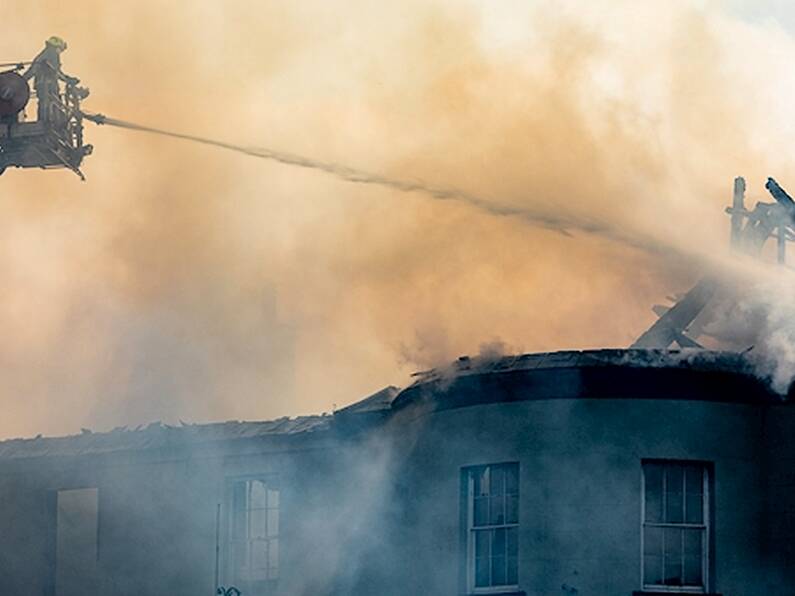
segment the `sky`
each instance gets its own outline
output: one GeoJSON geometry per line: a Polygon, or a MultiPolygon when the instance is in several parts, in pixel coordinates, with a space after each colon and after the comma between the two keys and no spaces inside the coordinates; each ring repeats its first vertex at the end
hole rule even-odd
{"type": "Polygon", "coordinates": [[[68,41],[63,66],[92,90],[83,107],[115,117],[245,145],[267,147],[475,194],[496,205],[593,221],[654,246],[652,251],[596,234],[548,229],[462,203],[345,182],[324,174],[175,140],[89,124],[85,135],[96,151],[85,162],[86,183],[67,171],[10,170],[0,178],[0,274],[5,292],[0,293],[0,437],[66,433],[156,421],[254,419],[332,411],[391,384],[406,386],[411,374],[468,354],[627,346],[655,320],[651,307],[688,288],[727,250],[728,223],[724,214],[735,175],[747,176],[750,200],[762,200],[768,174],[795,190],[790,144],[795,132],[790,105],[795,87],[795,11],[785,2],[406,0],[400,3],[234,0],[11,2],[4,11],[13,27],[0,38],[0,61],[31,59],[51,34],[68,41]]]}

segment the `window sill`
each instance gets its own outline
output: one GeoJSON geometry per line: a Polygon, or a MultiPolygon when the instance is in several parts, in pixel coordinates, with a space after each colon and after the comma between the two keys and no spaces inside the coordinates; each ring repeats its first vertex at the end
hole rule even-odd
{"type": "Polygon", "coordinates": [[[632,596],[722,596],[721,594],[717,593],[694,592],[678,591],[648,591],[642,590],[640,591],[633,591],[632,596]]]}
{"type": "MultiPolygon", "coordinates": [[[[488,592],[468,592],[460,596],[527,596],[527,593],[521,590],[509,589],[504,591],[488,592]]],[[[708,596],[713,596],[711,595],[705,595],[708,596]]]]}

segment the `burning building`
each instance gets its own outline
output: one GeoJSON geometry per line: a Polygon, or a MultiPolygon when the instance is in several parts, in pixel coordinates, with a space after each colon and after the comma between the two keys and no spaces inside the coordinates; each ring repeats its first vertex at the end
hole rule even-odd
{"type": "Polygon", "coordinates": [[[567,352],[458,360],[450,368],[424,373],[407,389],[389,388],[329,415],[251,422],[149,427],[66,437],[13,440],[0,443],[0,575],[4,592],[65,596],[80,594],[210,594],[218,591],[248,595],[281,594],[575,594],[607,596],[683,593],[787,596],[793,593],[795,544],[795,409],[758,378],[744,355],[698,350],[630,350],[567,352]]]}
{"type": "MultiPolygon", "coordinates": [[[[734,293],[718,276],[708,275],[671,307],[658,309],[661,318],[628,349],[462,358],[453,365],[419,374],[415,383],[402,390],[390,387],[332,414],[266,421],[150,426],[58,438],[19,439],[0,442],[0,583],[3,593],[69,596],[81,594],[146,595],[458,595],[547,596],[551,594],[601,596],[682,594],[790,596],[795,590],[795,410],[779,378],[771,385],[755,367],[756,353],[707,350],[699,336],[715,336],[709,302],[731,302],[734,293]]],[[[76,172],[90,149],[82,140],[82,119],[213,145],[286,164],[327,172],[346,181],[458,200],[494,215],[515,216],[563,232],[573,229],[600,234],[635,247],[660,248],[597,221],[503,206],[458,190],[394,178],[268,149],[254,149],[80,112],[79,102],[88,95],[75,78],[38,66],[39,121],[18,120],[30,93],[23,74],[0,72],[6,132],[0,167],[68,167],[76,172]]],[[[786,241],[795,239],[795,201],[771,178],[766,186],[776,201],[745,209],[743,179],[735,180],[731,236],[734,250],[758,256],[769,238],[776,237],[779,263],[786,264],[786,241]]],[[[47,52],[65,43],[52,37],[47,52]]]]}
{"type": "MultiPolygon", "coordinates": [[[[465,358],[420,375],[405,389],[388,388],[331,414],[265,421],[163,425],[0,442],[0,593],[69,596],[77,594],[271,595],[320,594],[593,595],[716,594],[743,596],[793,594],[795,519],[795,414],[786,394],[793,376],[784,374],[785,387],[770,387],[754,367],[761,345],[750,353],[705,350],[697,330],[715,332],[700,315],[706,303],[725,290],[718,279],[705,278],[638,340],[633,349],[465,358]]],[[[362,162],[378,169],[389,162],[389,176],[278,151],[239,146],[71,111],[67,129],[75,154],[37,154],[60,132],[6,113],[8,134],[5,143],[8,166],[64,165],[77,170],[88,148],[82,141],[81,119],[188,139],[386,189],[460,201],[465,209],[512,217],[559,232],[582,231],[654,253],[671,245],[566,207],[573,196],[595,203],[619,190],[628,212],[645,205],[628,199],[643,186],[649,197],[673,192],[698,168],[717,171],[759,158],[737,141],[750,136],[754,121],[717,99],[734,89],[733,98],[757,105],[772,126],[787,131],[765,102],[749,96],[750,80],[716,60],[718,49],[699,14],[673,20],[675,47],[652,43],[652,51],[683,66],[658,70],[642,52],[632,52],[632,65],[614,73],[609,60],[594,62],[597,81],[627,81],[627,86],[676,98],[666,110],[579,109],[579,100],[617,100],[588,82],[594,31],[605,25],[646,36],[664,20],[654,15],[650,29],[636,28],[637,8],[625,22],[599,7],[598,25],[569,27],[566,20],[542,19],[543,41],[520,52],[543,58],[517,69],[492,69],[469,40],[467,23],[434,18],[428,33],[393,36],[332,11],[329,20],[372,33],[368,44],[350,48],[351,56],[394,43],[417,57],[406,61],[378,60],[363,71],[393,74],[408,94],[385,92],[397,99],[372,104],[342,93],[332,102],[352,109],[285,100],[327,94],[328,86],[287,89],[271,104],[251,70],[248,56],[267,57],[251,40],[270,39],[295,51],[279,34],[283,16],[262,11],[273,30],[225,31],[214,10],[206,29],[245,48],[244,60],[217,60],[217,76],[183,58],[194,52],[174,26],[187,20],[182,9],[170,24],[158,4],[141,20],[124,19],[139,38],[110,27],[108,39],[137,59],[155,55],[156,71],[131,77],[117,54],[96,51],[117,75],[109,79],[118,97],[139,98],[141,79],[150,87],[137,116],[179,104],[173,126],[219,121],[218,110],[200,118],[214,104],[277,137],[272,122],[317,113],[304,128],[285,129],[284,136],[312,131],[312,139],[333,136],[340,147],[360,135],[330,135],[327,122],[339,131],[346,118],[368,125],[367,151],[384,139],[448,156],[466,176],[451,178],[477,194],[415,181],[424,171],[403,169],[404,157],[362,162]],[[249,81],[255,92],[250,110],[214,81],[249,81]],[[202,109],[171,95],[178,86],[203,98],[202,109]],[[550,206],[520,201],[524,194],[550,198],[550,206]],[[436,122],[453,132],[416,135],[436,122]],[[156,93],[163,69],[171,79],[164,93],[156,93]],[[606,122],[607,133],[594,134],[588,121],[606,122]],[[647,119],[678,123],[669,129],[644,124],[647,119]],[[513,180],[512,184],[477,183],[482,178],[513,180]],[[158,22],[158,36],[140,25],[158,22]],[[404,103],[408,117],[391,118],[404,103]],[[473,148],[464,159],[451,149],[473,148]],[[733,159],[708,160],[725,150],[733,159]],[[644,123],[623,129],[624,119],[644,123]],[[686,172],[667,180],[668,169],[686,172]]],[[[162,169],[140,176],[142,147],[120,155],[109,178],[152,179],[154,190],[132,187],[112,211],[127,215],[126,205],[142,206],[143,222],[122,229],[122,258],[85,276],[102,281],[116,270],[135,294],[172,293],[178,269],[207,248],[207,271],[177,292],[191,297],[220,284],[215,274],[240,257],[236,250],[216,259],[217,246],[235,244],[237,228],[214,244],[210,225],[192,209],[214,190],[190,195],[206,182],[195,163],[176,168],[169,154],[158,156],[162,169]],[[179,250],[162,249],[167,239],[194,238],[179,250]],[[169,218],[149,203],[176,205],[169,218]],[[198,228],[173,223],[196,219],[198,228]]],[[[732,209],[732,241],[737,250],[757,253],[771,236],[778,240],[779,261],[793,232],[795,203],[771,184],[777,203],[747,211],[737,185],[732,209]]],[[[211,352],[206,362],[260,334],[259,317],[234,321],[242,331],[211,352]]],[[[320,63],[324,46],[312,46],[307,59],[317,71],[340,77],[339,62],[320,63]]],[[[242,201],[237,212],[264,236],[257,214],[273,219],[274,203],[255,213],[242,201]]],[[[759,47],[739,29],[719,29],[746,55],[759,47]]],[[[751,64],[766,87],[779,78],[776,60],[751,64]]],[[[179,327],[210,319],[220,328],[227,323],[214,304],[179,327]]],[[[349,31],[308,31],[306,38],[348,39],[349,31]]],[[[396,253],[377,273],[389,278],[406,253],[396,253]]],[[[69,332],[63,344],[40,357],[55,359],[76,343],[69,332]]],[[[425,166],[425,175],[440,167],[439,179],[450,178],[441,159],[425,166]]],[[[73,301],[89,311],[93,284],[73,301]]],[[[227,214],[231,196],[225,199],[206,215],[227,214]]],[[[684,210],[662,211],[679,228],[684,210]]],[[[215,50],[216,44],[194,31],[189,37],[215,50]]],[[[137,395],[169,394],[147,385],[137,395]]],[[[264,188],[251,184],[238,192],[256,195],[264,188]]],[[[73,87],[67,109],[85,93],[73,87]]],[[[517,309],[505,306],[506,320],[513,325],[517,309]]],[[[92,260],[80,257],[63,276],[92,260]]],[[[97,194],[116,195],[117,188],[104,186],[97,194]]],[[[439,302],[432,286],[429,312],[439,302]]],[[[410,247],[425,261],[425,247],[410,247]]]]}

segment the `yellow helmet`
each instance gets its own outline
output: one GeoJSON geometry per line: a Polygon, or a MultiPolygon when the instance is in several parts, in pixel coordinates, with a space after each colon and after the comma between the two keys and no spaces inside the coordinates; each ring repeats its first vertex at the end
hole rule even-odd
{"type": "Polygon", "coordinates": [[[46,40],[46,44],[54,47],[62,51],[66,50],[67,46],[66,42],[61,38],[57,36],[52,36],[46,40]]]}

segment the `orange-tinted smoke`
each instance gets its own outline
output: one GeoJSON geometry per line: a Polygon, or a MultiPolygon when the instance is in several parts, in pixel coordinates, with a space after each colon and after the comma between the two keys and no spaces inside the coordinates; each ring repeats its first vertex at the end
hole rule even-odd
{"type": "MultiPolygon", "coordinates": [[[[651,255],[594,235],[567,236],[466,206],[337,181],[330,177],[166,139],[95,127],[86,132],[97,150],[86,162],[87,184],[64,172],[11,171],[0,179],[3,199],[0,318],[6,333],[0,347],[1,436],[75,431],[81,426],[108,427],[150,420],[256,418],[329,410],[389,383],[408,383],[407,374],[501,341],[510,351],[628,345],[654,319],[650,306],[695,281],[704,263],[681,258],[681,251],[651,255]]],[[[390,7],[368,2],[141,2],[16,3],[5,12],[10,22],[21,23],[0,40],[0,59],[29,59],[50,34],[66,38],[65,67],[93,89],[85,108],[125,119],[254,146],[262,145],[439,186],[452,186],[502,203],[597,219],[696,255],[725,249],[727,224],[723,212],[734,175],[746,174],[752,189],[772,173],[787,187],[787,128],[774,120],[783,75],[776,61],[794,54],[791,37],[770,25],[751,24],[710,5],[540,2],[520,10],[520,3],[403,2],[390,7]]]]}

